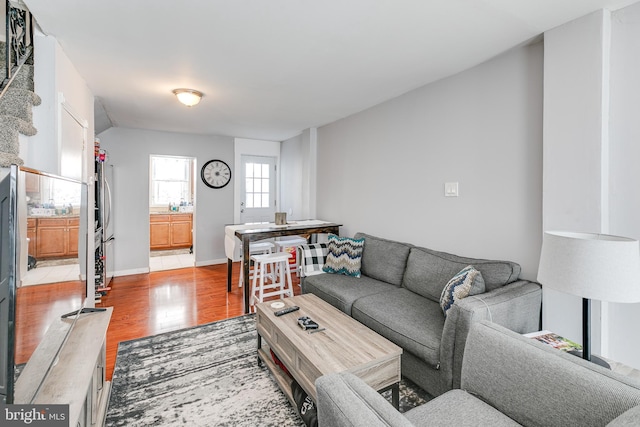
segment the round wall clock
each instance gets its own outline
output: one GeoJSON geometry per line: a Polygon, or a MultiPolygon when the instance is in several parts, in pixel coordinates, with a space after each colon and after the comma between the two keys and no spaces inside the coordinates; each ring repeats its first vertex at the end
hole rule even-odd
{"type": "Polygon", "coordinates": [[[231,169],[223,160],[208,160],[203,166],[201,170],[201,180],[209,187],[218,189],[226,186],[231,181],[231,169]]]}

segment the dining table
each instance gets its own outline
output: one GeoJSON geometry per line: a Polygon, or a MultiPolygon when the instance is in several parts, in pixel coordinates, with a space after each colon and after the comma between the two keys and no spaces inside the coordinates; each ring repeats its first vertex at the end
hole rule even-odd
{"type": "Polygon", "coordinates": [[[233,224],[225,226],[225,253],[228,259],[227,272],[227,291],[232,292],[232,266],[234,261],[242,261],[243,275],[243,303],[244,313],[250,313],[250,258],[249,251],[251,242],[260,240],[273,239],[284,236],[299,235],[312,236],[328,233],[339,235],[339,228],[343,224],[314,219],[290,221],[282,225],[270,223],[233,224]]]}

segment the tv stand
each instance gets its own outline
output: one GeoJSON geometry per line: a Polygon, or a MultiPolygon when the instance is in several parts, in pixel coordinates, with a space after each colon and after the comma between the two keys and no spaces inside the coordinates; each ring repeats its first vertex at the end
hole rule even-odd
{"type": "MultiPolygon", "coordinates": [[[[80,314],[91,313],[102,312],[106,311],[106,308],[95,308],[85,307],[80,310],[80,314]]],[[[67,318],[75,315],[78,314],[78,310],[71,312],[62,315],[61,318],[67,318]]]]}
{"type": "MultiPolygon", "coordinates": [[[[69,404],[69,425],[82,427],[103,426],[110,393],[110,382],[106,382],[106,334],[113,308],[98,311],[90,311],[96,314],[78,318],[70,332],[68,338],[58,354],[58,362],[52,366],[34,400],[34,404],[69,404]]],[[[53,321],[44,338],[25,367],[16,384],[14,403],[18,404],[29,403],[39,384],[38,374],[54,358],[57,347],[48,344],[56,341],[70,326],[72,320],[60,318],[53,321]]]]}

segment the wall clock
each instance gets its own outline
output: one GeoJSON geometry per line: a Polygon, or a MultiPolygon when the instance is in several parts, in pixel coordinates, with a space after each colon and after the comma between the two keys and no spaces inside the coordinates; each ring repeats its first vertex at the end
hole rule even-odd
{"type": "Polygon", "coordinates": [[[231,169],[223,160],[208,160],[203,166],[201,170],[201,180],[209,187],[217,189],[225,187],[231,181],[231,169]]]}

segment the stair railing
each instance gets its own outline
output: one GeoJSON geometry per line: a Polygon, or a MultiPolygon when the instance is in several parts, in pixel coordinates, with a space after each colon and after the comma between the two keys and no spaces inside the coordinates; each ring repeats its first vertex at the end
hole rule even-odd
{"type": "Polygon", "coordinates": [[[20,5],[9,0],[6,0],[6,41],[5,64],[5,78],[0,84],[0,97],[2,97],[17,74],[22,66],[33,52],[33,19],[31,14],[26,7],[20,5]]]}

